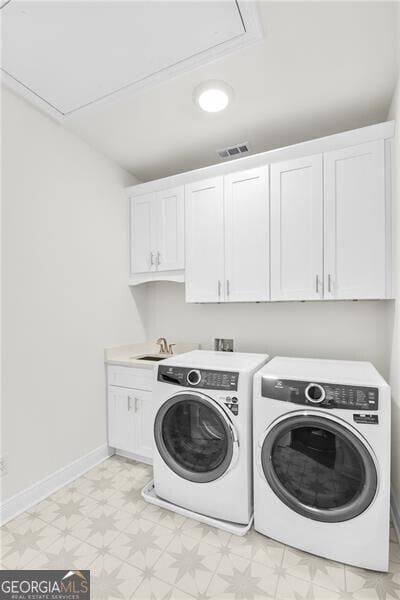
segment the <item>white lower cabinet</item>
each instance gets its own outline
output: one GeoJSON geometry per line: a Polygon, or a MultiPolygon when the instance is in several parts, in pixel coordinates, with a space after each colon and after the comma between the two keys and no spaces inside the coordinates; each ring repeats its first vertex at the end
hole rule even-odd
{"type": "Polygon", "coordinates": [[[152,392],[149,390],[142,390],[119,387],[112,385],[108,385],[108,442],[111,447],[134,455],[139,458],[143,458],[148,460],[152,460],[153,452],[152,448],[153,432],[153,427],[155,412],[155,405],[152,398],[152,392]]]}
{"type": "Polygon", "coordinates": [[[108,391],[108,441],[110,446],[128,452],[134,452],[135,441],[134,440],[134,431],[135,427],[133,406],[134,398],[134,391],[126,388],[121,388],[114,386],[109,386],[108,391]]]}
{"type": "Polygon", "coordinates": [[[134,424],[134,434],[133,453],[147,458],[152,459],[153,455],[153,431],[155,412],[155,405],[152,399],[152,391],[133,390],[136,404],[135,403],[134,424]]]}

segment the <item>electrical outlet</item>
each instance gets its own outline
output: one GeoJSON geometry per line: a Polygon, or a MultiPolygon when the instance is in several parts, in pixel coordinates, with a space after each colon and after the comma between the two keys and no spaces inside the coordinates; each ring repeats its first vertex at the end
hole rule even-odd
{"type": "Polygon", "coordinates": [[[0,457],[0,478],[5,477],[3,476],[7,475],[8,469],[8,461],[6,456],[2,456],[4,457],[0,457]]]}
{"type": "Polygon", "coordinates": [[[233,352],[234,350],[234,340],[229,338],[214,338],[214,350],[219,351],[229,352],[233,352]]]}

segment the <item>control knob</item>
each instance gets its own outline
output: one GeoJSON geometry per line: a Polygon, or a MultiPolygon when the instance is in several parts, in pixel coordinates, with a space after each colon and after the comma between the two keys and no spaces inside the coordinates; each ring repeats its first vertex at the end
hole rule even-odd
{"type": "Polygon", "coordinates": [[[201,374],[199,370],[192,369],[194,370],[189,371],[187,375],[187,382],[191,385],[196,385],[200,383],[201,379],[201,374]]]}
{"type": "Polygon", "coordinates": [[[320,384],[314,383],[310,383],[305,390],[305,395],[308,401],[314,404],[318,404],[324,401],[326,395],[324,388],[320,384]]]}

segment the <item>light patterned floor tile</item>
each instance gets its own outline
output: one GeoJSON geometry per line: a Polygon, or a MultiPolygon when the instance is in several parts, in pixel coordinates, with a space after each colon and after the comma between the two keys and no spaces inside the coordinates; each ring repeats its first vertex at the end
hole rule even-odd
{"type": "Polygon", "coordinates": [[[132,489],[128,491],[119,491],[106,500],[107,503],[117,509],[121,510],[130,514],[133,519],[142,518],[144,512],[148,509],[148,505],[137,491],[132,489]]]}
{"type": "Polygon", "coordinates": [[[116,493],[120,489],[119,482],[120,473],[113,473],[101,471],[98,471],[94,473],[91,471],[85,474],[84,478],[87,482],[85,485],[82,481],[82,493],[97,500],[107,500],[116,493]]]}
{"type": "Polygon", "coordinates": [[[143,579],[143,573],[138,569],[112,556],[106,554],[98,558],[90,565],[91,587],[91,600],[128,600],[137,588],[143,579]]]}
{"type": "Polygon", "coordinates": [[[242,537],[233,535],[232,536],[228,545],[230,550],[230,551],[249,560],[254,560],[272,568],[281,564],[282,558],[284,553],[285,547],[284,545],[277,542],[258,533],[254,530],[250,530],[246,535],[242,537]]]}
{"type": "Polygon", "coordinates": [[[237,555],[232,554],[228,557],[223,557],[217,571],[214,575],[207,590],[207,597],[217,600],[231,599],[240,600],[253,600],[274,598],[278,579],[277,575],[270,569],[261,564],[247,560],[237,555]]]}
{"type": "Polygon", "coordinates": [[[132,599],[139,600],[193,600],[194,597],[162,581],[151,575],[152,571],[148,569],[140,585],[133,595],[132,599]]]}
{"type": "Polygon", "coordinates": [[[80,521],[77,525],[72,528],[72,535],[96,547],[101,548],[108,545],[122,532],[127,530],[131,524],[132,518],[130,514],[105,503],[96,503],[90,514],[80,521]]]}
{"type": "Polygon", "coordinates": [[[390,542],[389,559],[391,562],[395,562],[400,563],[400,547],[398,543],[396,542],[390,542]]]}
{"type": "Polygon", "coordinates": [[[23,516],[12,521],[3,528],[1,551],[2,565],[8,569],[22,569],[43,551],[59,539],[60,533],[58,529],[31,515],[24,514],[23,516]]]}
{"type": "Polygon", "coordinates": [[[152,471],[151,467],[148,465],[137,463],[136,464],[121,470],[115,476],[121,484],[125,480],[130,481],[133,486],[138,487],[142,487],[153,478],[152,471]]]}
{"type": "Polygon", "coordinates": [[[400,565],[397,563],[390,563],[389,568],[389,573],[384,573],[346,566],[345,569],[346,589],[354,600],[396,600],[400,599],[400,565]]]}
{"type": "Polygon", "coordinates": [[[63,488],[65,492],[76,493],[88,496],[88,489],[92,490],[93,486],[88,485],[89,481],[83,475],[73,481],[63,488]]]}
{"type": "Polygon", "coordinates": [[[93,469],[90,470],[90,472],[96,471],[97,472],[104,472],[117,473],[122,471],[126,469],[129,461],[126,459],[115,455],[102,462],[93,469]]]}
{"type": "Polygon", "coordinates": [[[390,525],[390,541],[398,544],[399,542],[396,531],[392,523],[390,525]]]}
{"type": "Polygon", "coordinates": [[[232,534],[192,519],[186,518],[182,523],[178,529],[176,529],[176,533],[180,535],[186,535],[199,541],[207,543],[217,547],[225,546],[231,541],[232,534]]]}
{"type": "Polygon", "coordinates": [[[187,536],[176,536],[154,566],[155,576],[163,581],[167,582],[187,593],[196,596],[205,592],[218,565],[221,559],[220,555],[217,548],[208,544],[198,542],[194,539],[187,536]]]}
{"type": "Polygon", "coordinates": [[[344,596],[332,590],[320,587],[311,582],[299,579],[289,575],[279,577],[278,585],[276,595],[276,600],[341,600],[344,596]]]}
{"type": "Polygon", "coordinates": [[[109,553],[141,569],[152,567],[172,540],[174,536],[174,532],[153,522],[143,519],[138,519],[131,523],[124,532],[117,536],[109,545],[109,553]]]}
{"type": "Polygon", "coordinates": [[[118,474],[114,479],[115,484],[118,489],[118,491],[135,493],[136,495],[141,496],[142,490],[148,482],[150,478],[140,476],[139,478],[132,475],[118,474]]]}
{"type": "Polygon", "coordinates": [[[87,569],[92,562],[98,557],[99,553],[95,547],[83,542],[80,540],[71,536],[63,536],[50,546],[36,556],[33,560],[28,563],[27,568],[32,569],[55,570],[62,569],[74,570],[87,569]]]}
{"type": "Polygon", "coordinates": [[[31,514],[62,530],[67,530],[72,528],[76,525],[96,507],[97,503],[94,499],[70,490],[67,491],[61,490],[35,506],[31,510],[31,514]]]}
{"type": "Polygon", "coordinates": [[[270,597],[277,591],[276,600],[400,600],[400,549],[395,532],[391,526],[390,572],[386,574],[341,565],[282,545],[251,530],[245,537],[235,536],[147,503],[141,498],[141,490],[152,477],[151,467],[124,458],[113,456],[0,529],[1,568],[91,569],[93,600],[135,599],[150,600],[253,600],[270,597]]]}
{"type": "Polygon", "coordinates": [[[146,502],[146,509],[143,514],[144,518],[148,519],[174,530],[182,526],[186,519],[185,517],[177,513],[157,506],[146,502]]]}
{"type": "Polygon", "coordinates": [[[338,592],[345,590],[345,577],[343,564],[327,560],[305,552],[286,547],[285,550],[282,565],[288,575],[309,581],[316,585],[338,592]]]}

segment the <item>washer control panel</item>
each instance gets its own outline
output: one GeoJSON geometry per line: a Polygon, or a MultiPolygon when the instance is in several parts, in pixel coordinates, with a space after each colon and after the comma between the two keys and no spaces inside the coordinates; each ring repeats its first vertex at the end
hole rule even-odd
{"type": "Polygon", "coordinates": [[[175,366],[159,365],[158,370],[157,379],[162,382],[187,387],[206,389],[233,391],[237,391],[238,387],[239,372],[234,372],[222,371],[191,368],[187,368],[175,366]]]}
{"type": "Polygon", "coordinates": [[[331,408],[355,410],[361,410],[378,411],[378,398],[379,392],[378,388],[369,387],[318,382],[310,382],[282,379],[274,379],[262,377],[262,396],[267,398],[289,402],[302,405],[310,405],[325,408],[331,408]]]}

